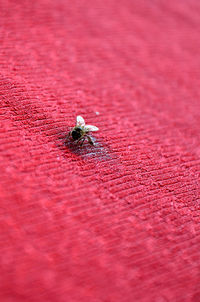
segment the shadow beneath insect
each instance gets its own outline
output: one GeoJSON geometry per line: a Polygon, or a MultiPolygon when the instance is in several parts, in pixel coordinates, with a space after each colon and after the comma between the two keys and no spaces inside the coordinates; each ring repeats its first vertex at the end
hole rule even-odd
{"type": "Polygon", "coordinates": [[[84,159],[91,158],[97,159],[100,161],[111,159],[111,157],[107,148],[98,142],[94,141],[95,145],[93,146],[91,145],[86,141],[81,145],[77,143],[73,142],[70,142],[66,141],[65,144],[66,147],[74,154],[84,159]]]}
{"type": "Polygon", "coordinates": [[[94,146],[90,145],[86,139],[82,145],[79,143],[75,142],[70,138],[66,135],[61,134],[63,135],[59,137],[60,143],[58,147],[64,151],[66,149],[78,157],[79,157],[83,159],[87,159],[91,158],[95,159],[99,161],[105,161],[109,159],[111,159],[109,148],[105,143],[100,143],[98,138],[98,140],[93,137],[94,142],[94,146]]]}

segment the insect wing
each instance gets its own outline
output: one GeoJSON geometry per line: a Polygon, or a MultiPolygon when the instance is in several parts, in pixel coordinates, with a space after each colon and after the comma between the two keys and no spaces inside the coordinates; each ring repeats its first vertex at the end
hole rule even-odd
{"type": "Polygon", "coordinates": [[[83,118],[84,117],[78,116],[77,115],[76,121],[76,125],[79,126],[85,126],[85,122],[83,118]]]}
{"type": "Polygon", "coordinates": [[[97,131],[100,129],[96,127],[97,126],[89,125],[87,125],[84,127],[86,131],[97,131]]]}

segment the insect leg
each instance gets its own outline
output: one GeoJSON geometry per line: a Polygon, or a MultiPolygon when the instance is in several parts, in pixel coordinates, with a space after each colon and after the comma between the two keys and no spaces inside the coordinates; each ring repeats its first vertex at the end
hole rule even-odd
{"type": "Polygon", "coordinates": [[[83,136],[82,141],[80,144],[80,146],[82,146],[85,140],[85,136],[84,138],[83,136]]]}
{"type": "Polygon", "coordinates": [[[76,139],[76,143],[79,143],[84,137],[83,136],[81,137],[77,140],[76,139]]]}
{"type": "Polygon", "coordinates": [[[94,142],[92,138],[88,135],[86,135],[87,138],[89,143],[92,145],[94,145],[94,142]]]}
{"type": "Polygon", "coordinates": [[[81,137],[77,140],[76,141],[77,145],[80,141],[82,141],[80,145],[81,147],[82,145],[85,140],[85,136],[83,136],[81,137]]]}

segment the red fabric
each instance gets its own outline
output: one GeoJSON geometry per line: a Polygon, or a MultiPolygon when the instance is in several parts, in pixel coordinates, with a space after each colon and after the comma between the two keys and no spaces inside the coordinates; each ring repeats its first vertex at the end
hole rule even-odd
{"type": "Polygon", "coordinates": [[[82,0],[77,1],[55,0],[26,1],[0,0],[0,170],[0,230],[0,267],[0,302],[39,301],[58,302],[167,302],[200,301],[200,188],[199,184],[200,168],[200,105],[199,100],[200,58],[199,54],[200,44],[200,0],[116,0],[82,0]],[[95,134],[96,148],[85,143],[82,148],[64,142],[69,129],[75,125],[75,116],[81,114],[88,124],[93,124],[101,129],[95,134]]]}

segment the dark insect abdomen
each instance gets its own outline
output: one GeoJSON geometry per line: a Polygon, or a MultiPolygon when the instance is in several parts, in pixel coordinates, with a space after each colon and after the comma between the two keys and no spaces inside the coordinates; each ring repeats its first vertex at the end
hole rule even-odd
{"type": "Polygon", "coordinates": [[[73,140],[79,140],[77,139],[81,138],[82,134],[82,130],[79,128],[77,128],[72,131],[72,136],[73,140]]]}

